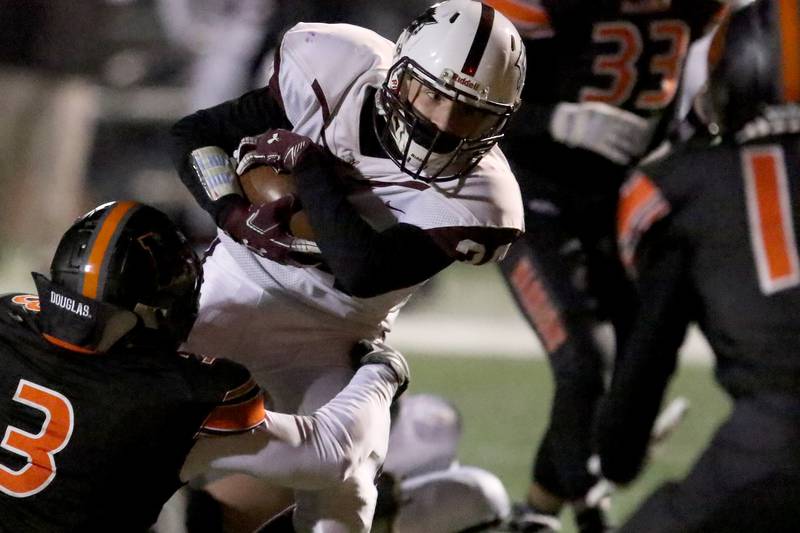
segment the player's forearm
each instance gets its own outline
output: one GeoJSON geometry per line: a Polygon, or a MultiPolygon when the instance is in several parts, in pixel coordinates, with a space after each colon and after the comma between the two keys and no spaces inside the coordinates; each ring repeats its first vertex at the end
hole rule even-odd
{"type": "Polygon", "coordinates": [[[453,262],[423,229],[409,224],[398,224],[381,232],[375,230],[359,214],[347,198],[349,191],[335,173],[335,157],[329,154],[312,154],[303,159],[295,168],[298,192],[316,235],[316,239],[326,263],[336,277],[339,287],[350,294],[360,297],[369,297],[417,284],[427,279],[453,262]]]}
{"type": "Polygon", "coordinates": [[[246,136],[259,134],[271,127],[291,127],[285,114],[278,103],[271,95],[267,87],[247,93],[234,100],[229,101],[208,109],[200,110],[183,118],[173,125],[170,131],[170,155],[182,181],[202,207],[216,219],[220,208],[213,195],[209,196],[208,185],[203,183],[204,178],[210,181],[218,179],[213,173],[224,173],[229,175],[222,179],[234,180],[235,176],[232,166],[221,165],[208,171],[210,175],[204,177],[198,161],[197,151],[209,147],[216,147],[220,156],[230,156],[241,139],[246,136]]]}
{"type": "Polygon", "coordinates": [[[686,256],[681,246],[672,238],[663,225],[646,235],[641,246],[636,283],[639,305],[631,331],[616,362],[609,391],[600,404],[597,420],[597,442],[604,475],[613,481],[623,483],[631,481],[638,473],[646,455],[652,426],[658,413],[667,386],[676,366],[678,350],[683,340],[692,312],[690,293],[686,287],[685,268],[686,256]]]}
{"type": "Polygon", "coordinates": [[[615,483],[627,483],[634,479],[640,470],[645,459],[652,426],[658,413],[671,372],[669,363],[654,371],[640,372],[630,368],[620,368],[619,372],[615,369],[614,383],[608,393],[599,404],[596,425],[596,441],[597,451],[600,457],[604,476],[615,483]]]}
{"type": "Polygon", "coordinates": [[[214,461],[212,467],[245,472],[282,486],[305,490],[318,490],[337,485],[347,478],[370,455],[375,454],[381,459],[385,456],[390,422],[389,409],[392,399],[400,384],[399,376],[388,365],[369,364],[360,368],[345,389],[311,416],[301,416],[267,412],[266,434],[272,438],[269,445],[254,454],[225,457],[214,461]]]}
{"type": "Polygon", "coordinates": [[[362,366],[353,377],[348,385],[330,401],[313,414],[316,419],[329,444],[335,447],[350,448],[349,455],[357,461],[366,457],[377,446],[382,445],[372,438],[372,425],[376,423],[388,422],[388,418],[384,420],[384,415],[388,415],[391,403],[401,384],[393,370],[385,365],[374,364],[362,366]]]}
{"type": "Polygon", "coordinates": [[[320,470],[325,476],[314,480],[321,485],[333,485],[347,479],[372,453],[384,458],[387,450],[390,419],[390,407],[392,400],[401,384],[396,373],[386,365],[375,364],[362,366],[343,390],[311,416],[304,419],[305,427],[303,444],[315,447],[322,462],[320,470]]]}

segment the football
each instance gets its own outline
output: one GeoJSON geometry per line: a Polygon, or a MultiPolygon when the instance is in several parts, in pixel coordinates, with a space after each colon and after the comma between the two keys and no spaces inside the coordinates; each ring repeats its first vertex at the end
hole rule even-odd
{"type": "MultiPolygon", "coordinates": [[[[244,194],[252,204],[259,204],[274,201],[282,197],[296,192],[296,187],[292,174],[277,171],[274,167],[261,165],[248,170],[239,176],[240,185],[244,194]]],[[[301,210],[293,215],[290,221],[290,233],[297,237],[313,241],[315,237],[305,212],[301,210]]]]}

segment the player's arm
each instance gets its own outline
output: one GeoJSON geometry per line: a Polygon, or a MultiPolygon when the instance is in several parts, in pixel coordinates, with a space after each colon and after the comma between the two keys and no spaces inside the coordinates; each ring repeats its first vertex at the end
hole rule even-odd
{"type": "Polygon", "coordinates": [[[332,171],[331,155],[320,153],[304,159],[295,172],[299,195],[307,212],[325,261],[334,273],[341,288],[356,296],[372,296],[419,283],[431,277],[454,261],[482,264],[502,257],[510,244],[520,235],[520,230],[509,227],[476,227],[460,226],[423,229],[413,224],[399,223],[383,231],[376,231],[359,215],[347,199],[345,188],[332,171]]]}
{"type": "Polygon", "coordinates": [[[602,102],[578,102],[565,99],[558,74],[567,53],[567,61],[573,60],[564,49],[583,46],[581,41],[591,35],[592,23],[609,8],[594,0],[548,0],[525,2],[498,0],[496,7],[506,14],[519,14],[511,19],[525,38],[528,61],[527,79],[522,94],[523,105],[513,119],[508,136],[518,143],[552,141],[593,152],[619,165],[626,165],[643,155],[649,146],[653,127],[647,120],[633,113],[602,102]],[[528,24],[524,20],[535,20],[538,12],[547,19],[546,27],[550,31],[541,31],[541,26],[533,36],[523,33],[528,24]]]}
{"type": "Polygon", "coordinates": [[[353,296],[369,297],[417,284],[427,279],[451,263],[455,258],[444,250],[429,233],[415,225],[400,223],[382,231],[377,231],[363,219],[348,199],[352,191],[352,184],[361,180],[357,169],[329,152],[306,137],[290,131],[277,129],[268,131],[254,138],[243,140],[238,151],[240,158],[240,169],[253,160],[290,172],[294,177],[297,193],[314,233],[316,242],[328,267],[335,276],[337,287],[353,296]]]}
{"type": "Polygon", "coordinates": [[[189,389],[193,390],[196,404],[204,409],[202,413],[203,418],[197,429],[195,443],[185,461],[181,471],[181,479],[187,480],[207,470],[212,460],[230,454],[231,449],[255,452],[267,444],[268,438],[263,432],[255,431],[264,427],[266,418],[265,394],[245,367],[229,360],[183,353],[189,389]]]}
{"type": "Polygon", "coordinates": [[[315,234],[315,238],[326,263],[336,278],[337,287],[357,297],[369,297],[417,284],[431,277],[454,261],[461,261],[478,264],[500,259],[522,231],[513,227],[454,226],[425,229],[409,223],[399,223],[379,232],[363,219],[348,199],[353,176],[348,180],[341,179],[342,173],[357,173],[357,170],[302,136],[281,130],[271,130],[261,136],[269,139],[269,143],[258,143],[259,157],[268,157],[273,163],[293,173],[299,196],[315,234]]]}
{"type": "Polygon", "coordinates": [[[383,231],[377,231],[361,217],[347,198],[348,189],[332,170],[338,167],[334,155],[317,151],[304,158],[294,171],[299,196],[316,235],[316,239],[326,263],[334,274],[340,288],[356,297],[369,297],[417,284],[429,278],[453,262],[454,258],[447,254],[427,232],[415,225],[399,223],[383,231]]]}
{"type": "Polygon", "coordinates": [[[619,165],[626,165],[643,155],[649,146],[653,131],[653,125],[647,120],[629,111],[601,102],[578,102],[562,101],[553,103],[526,100],[522,109],[514,119],[513,134],[514,139],[529,138],[531,143],[544,139],[593,152],[619,165]]]}
{"type": "Polygon", "coordinates": [[[273,483],[299,489],[316,490],[337,485],[349,477],[369,456],[382,462],[386,453],[390,421],[390,407],[392,400],[406,388],[409,377],[409,367],[400,353],[381,343],[375,343],[360,359],[360,366],[348,385],[326,404],[309,416],[300,416],[268,412],[264,430],[272,440],[267,447],[256,453],[223,458],[214,462],[212,467],[240,471],[263,478],[273,483]]]}
{"type": "Polygon", "coordinates": [[[609,391],[601,400],[596,421],[596,441],[604,477],[618,483],[627,483],[637,475],[645,458],[652,428],[662,402],[666,387],[675,368],[678,350],[683,340],[693,309],[691,291],[687,275],[688,255],[684,244],[674,234],[668,217],[659,221],[643,235],[636,252],[635,265],[636,274],[635,283],[638,296],[638,306],[631,331],[616,362],[609,391]]]}
{"type": "Polygon", "coordinates": [[[183,182],[203,209],[210,213],[219,226],[222,208],[228,204],[224,197],[236,191],[236,173],[228,158],[243,137],[256,135],[270,128],[292,128],[272,85],[247,93],[238,98],[207,109],[200,110],[179,120],[171,129],[171,156],[183,182]]]}

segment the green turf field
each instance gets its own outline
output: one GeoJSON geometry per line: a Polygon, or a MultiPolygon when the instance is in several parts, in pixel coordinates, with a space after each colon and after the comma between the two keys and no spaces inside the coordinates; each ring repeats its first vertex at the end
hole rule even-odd
{"type": "MultiPolygon", "coordinates": [[[[526,490],[533,449],[545,427],[552,388],[548,366],[544,361],[496,358],[422,357],[410,354],[409,359],[412,366],[411,392],[436,392],[450,399],[461,409],[466,430],[459,450],[462,462],[487,468],[502,477],[513,500],[519,500],[526,490]]],[[[639,501],[665,479],[681,477],[727,412],[729,407],[727,399],[712,381],[711,369],[701,366],[684,366],[673,381],[669,396],[682,395],[689,399],[691,406],[688,416],[670,439],[653,459],[638,482],[616,493],[613,502],[613,518],[618,522],[634,509],[639,501]]],[[[566,518],[564,532],[574,532],[574,526],[566,518]]]]}

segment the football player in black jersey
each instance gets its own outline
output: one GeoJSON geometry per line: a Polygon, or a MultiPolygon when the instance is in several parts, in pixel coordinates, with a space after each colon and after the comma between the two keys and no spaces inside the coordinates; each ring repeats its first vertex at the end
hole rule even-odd
{"type": "Polygon", "coordinates": [[[609,322],[617,339],[624,336],[631,307],[631,290],[615,252],[614,226],[618,189],[631,165],[662,141],[673,117],[683,67],[689,45],[712,28],[722,4],[714,0],[484,0],[510,17],[525,39],[529,66],[523,93],[523,104],[502,145],[522,188],[525,210],[526,235],[515,243],[501,268],[521,311],[536,332],[548,356],[555,382],[549,425],[536,455],[526,504],[516,510],[515,527],[526,532],[548,527],[565,502],[574,502],[581,531],[602,530],[601,517],[596,509],[580,511],[582,498],[597,480],[587,472],[586,463],[590,453],[590,427],[596,403],[604,388],[603,362],[614,353],[605,331],[609,322]]]}
{"type": "Polygon", "coordinates": [[[800,228],[800,36],[800,8],[797,1],[758,0],[733,14],[715,37],[709,58],[710,76],[705,111],[721,136],[711,143],[708,136],[693,138],[664,158],[636,170],[621,189],[619,220],[619,249],[634,281],[639,302],[630,333],[616,366],[608,395],[599,404],[597,437],[603,475],[622,484],[634,478],[644,461],[649,431],[676,363],[676,354],[690,320],[696,320],[716,355],[716,379],[733,399],[733,409],[687,477],[679,483],[669,483],[655,492],[619,531],[630,532],[796,531],[800,520],[800,360],[800,260],[796,236],[800,228]]]}
{"type": "MultiPolygon", "coordinates": [[[[0,298],[0,429],[4,434],[0,448],[0,532],[145,531],[155,520],[162,505],[192,472],[214,458],[214,439],[197,439],[201,436],[234,435],[254,440],[258,449],[270,441],[271,457],[264,456],[266,469],[256,473],[276,482],[289,475],[315,478],[317,468],[307,457],[342,449],[341,466],[360,459],[345,450],[355,428],[351,404],[390,402],[406,376],[400,354],[368,353],[361,362],[380,363],[360,367],[348,388],[311,417],[297,417],[265,411],[264,394],[244,367],[231,361],[177,352],[195,320],[200,287],[200,262],[182,235],[161,211],[135,202],[116,202],[101,206],[78,220],[62,237],[53,259],[50,278],[34,273],[38,294],[11,294],[0,298]],[[334,435],[319,424],[326,419],[339,422],[340,434],[334,435]],[[362,371],[370,374],[365,386],[356,385],[362,371]]],[[[341,482],[340,472],[318,475],[314,484],[341,482]]]]}

